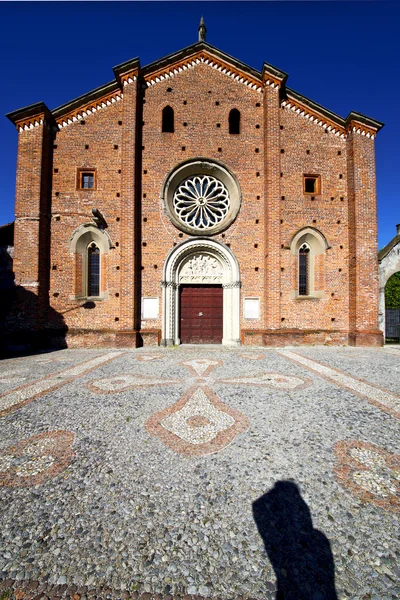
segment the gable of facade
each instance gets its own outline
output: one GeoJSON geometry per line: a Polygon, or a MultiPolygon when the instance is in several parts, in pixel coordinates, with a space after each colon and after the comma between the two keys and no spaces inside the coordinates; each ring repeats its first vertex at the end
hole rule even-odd
{"type": "Polygon", "coordinates": [[[383,124],[354,112],[345,120],[286,87],[287,74],[264,62],[262,71],[257,71],[202,41],[142,68],[137,58],[114,68],[115,81],[50,112],[42,102],[8,115],[19,131],[14,263],[17,282],[39,296],[36,330],[55,329],[47,310],[64,316],[69,344],[168,345],[188,341],[234,344],[334,343],[379,344],[383,341],[377,323],[376,201],[373,139],[383,124]]]}

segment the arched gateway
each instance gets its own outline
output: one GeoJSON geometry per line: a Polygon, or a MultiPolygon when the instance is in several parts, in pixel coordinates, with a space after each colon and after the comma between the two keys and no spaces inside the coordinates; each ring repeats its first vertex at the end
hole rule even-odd
{"type": "Polygon", "coordinates": [[[172,249],[165,262],[162,281],[163,295],[162,345],[177,345],[181,343],[221,343],[227,345],[238,345],[240,341],[240,274],[237,259],[228,247],[216,241],[204,238],[197,238],[186,241],[172,249]]]}

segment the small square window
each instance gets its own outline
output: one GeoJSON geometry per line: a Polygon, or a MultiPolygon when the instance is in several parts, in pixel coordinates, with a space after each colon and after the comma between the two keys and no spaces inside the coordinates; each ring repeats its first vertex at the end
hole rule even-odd
{"type": "Polygon", "coordinates": [[[79,189],[95,189],[95,171],[93,170],[80,170],[79,172],[78,185],[79,189]]]}
{"type": "Polygon", "coordinates": [[[320,176],[318,175],[304,175],[303,178],[303,190],[305,194],[319,194],[320,192],[320,176]]]}

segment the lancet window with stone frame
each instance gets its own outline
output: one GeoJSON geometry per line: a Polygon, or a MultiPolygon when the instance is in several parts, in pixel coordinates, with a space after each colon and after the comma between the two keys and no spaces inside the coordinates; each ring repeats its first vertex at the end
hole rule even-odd
{"type": "Polygon", "coordinates": [[[107,256],[111,247],[111,242],[109,236],[102,230],[91,224],[87,224],[78,228],[71,237],[70,242],[70,248],[74,261],[74,297],[78,299],[90,298],[107,299],[108,295],[106,288],[106,284],[107,256]]]}
{"type": "Polygon", "coordinates": [[[326,250],[330,247],[325,237],[317,230],[310,227],[306,227],[296,233],[293,237],[290,245],[291,253],[293,257],[293,288],[291,294],[291,298],[322,298],[326,297],[325,283],[325,260],[326,250]]]}

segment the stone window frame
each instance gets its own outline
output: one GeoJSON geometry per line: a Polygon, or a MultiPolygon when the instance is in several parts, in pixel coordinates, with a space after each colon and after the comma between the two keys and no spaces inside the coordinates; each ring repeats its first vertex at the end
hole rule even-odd
{"type": "Polygon", "coordinates": [[[295,282],[295,289],[291,291],[290,298],[298,300],[305,300],[327,298],[327,293],[323,290],[319,290],[315,289],[315,257],[319,255],[326,255],[326,250],[331,247],[323,234],[315,228],[309,227],[305,227],[298,231],[292,238],[290,245],[290,252],[295,258],[295,267],[296,271],[295,282]],[[300,248],[305,244],[310,248],[308,263],[308,295],[299,295],[299,254],[300,248]]]}
{"type": "Polygon", "coordinates": [[[97,189],[97,173],[96,168],[85,168],[77,167],[76,186],[77,190],[86,192],[88,191],[92,191],[97,189]],[[93,176],[93,187],[88,187],[90,188],[83,187],[83,176],[87,174],[93,176]]]}
{"type": "Polygon", "coordinates": [[[75,289],[71,299],[80,300],[106,300],[110,297],[106,287],[106,273],[105,258],[112,247],[111,241],[107,233],[90,223],[78,227],[73,233],[69,241],[70,252],[73,259],[75,289]],[[99,264],[99,296],[91,296],[88,294],[89,282],[89,248],[93,242],[100,251],[99,264]]]}

